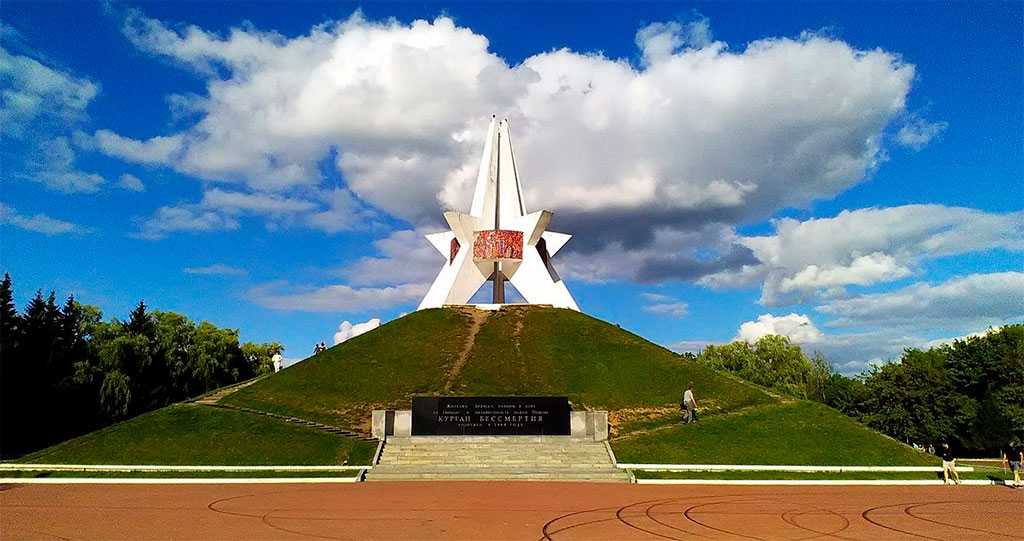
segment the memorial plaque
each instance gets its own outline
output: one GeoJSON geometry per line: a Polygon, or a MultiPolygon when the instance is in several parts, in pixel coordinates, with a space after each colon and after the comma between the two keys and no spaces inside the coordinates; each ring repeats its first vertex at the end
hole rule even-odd
{"type": "Polygon", "coordinates": [[[523,232],[515,230],[483,230],[474,233],[473,257],[477,261],[495,261],[499,260],[518,261],[523,259],[523,232]]]}
{"type": "Polygon", "coordinates": [[[570,409],[567,397],[419,397],[412,400],[412,423],[411,432],[412,436],[446,435],[570,435],[570,409]]]}

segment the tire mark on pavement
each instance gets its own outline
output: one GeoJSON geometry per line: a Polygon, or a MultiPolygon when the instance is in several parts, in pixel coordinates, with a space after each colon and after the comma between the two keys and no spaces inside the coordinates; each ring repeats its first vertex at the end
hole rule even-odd
{"type": "Polygon", "coordinates": [[[735,503],[738,501],[734,500],[733,501],[717,502],[710,502],[693,505],[684,510],[683,515],[690,521],[701,526],[715,531],[748,539],[759,541],[767,541],[764,539],[759,537],[751,536],[720,528],[715,527],[695,519],[691,516],[691,512],[699,508],[720,503],[735,503]]]}
{"type": "Polygon", "coordinates": [[[653,505],[659,502],[667,502],[672,500],[652,500],[637,502],[620,507],[617,511],[615,515],[619,522],[631,528],[657,537],[674,541],[680,541],[681,538],[664,535],[660,533],[640,527],[626,520],[623,516],[623,514],[627,509],[647,503],[651,503],[653,505]]]}
{"type": "Polygon", "coordinates": [[[550,520],[542,526],[542,537],[537,541],[553,541],[551,535],[574,528],[585,525],[614,520],[609,518],[586,522],[573,525],[549,532],[549,528],[555,523],[559,521],[570,517],[594,512],[607,511],[617,509],[617,507],[609,507],[597,508],[577,511],[561,515],[550,520]]]}
{"type": "MultiPolygon", "coordinates": [[[[983,529],[964,526],[922,517],[911,512],[911,510],[917,508],[929,505],[946,504],[959,504],[965,502],[957,501],[943,501],[939,502],[934,502],[922,503],[911,505],[902,510],[905,514],[915,519],[954,528],[982,533],[1014,539],[1024,539],[1022,536],[1015,536],[983,529]]],[[[970,503],[1003,503],[995,501],[970,501],[970,503]]]]}
{"type": "Polygon", "coordinates": [[[935,541],[945,541],[938,538],[932,537],[893,527],[888,526],[870,518],[869,515],[872,511],[888,508],[893,508],[903,506],[902,512],[909,506],[915,505],[914,501],[909,503],[892,504],[888,505],[878,506],[867,509],[861,513],[861,517],[868,522],[874,525],[882,528],[888,530],[919,538],[929,539],[935,541]]]}
{"type": "Polygon", "coordinates": [[[851,522],[845,516],[830,509],[818,508],[812,508],[814,509],[801,511],[797,513],[793,513],[793,511],[787,511],[780,514],[780,518],[786,523],[798,528],[817,534],[816,535],[800,538],[795,541],[802,541],[824,537],[831,537],[853,541],[856,539],[837,535],[850,527],[851,522]],[[822,511],[838,517],[843,520],[843,524],[839,529],[832,531],[821,531],[799,524],[794,517],[805,515],[815,511],[822,511]]]}
{"type": "Polygon", "coordinates": [[[667,523],[656,518],[652,513],[653,509],[666,505],[678,502],[684,498],[677,498],[670,501],[659,503],[657,503],[647,507],[644,514],[652,521],[665,527],[688,535],[699,536],[698,533],[691,532],[667,523]]]}

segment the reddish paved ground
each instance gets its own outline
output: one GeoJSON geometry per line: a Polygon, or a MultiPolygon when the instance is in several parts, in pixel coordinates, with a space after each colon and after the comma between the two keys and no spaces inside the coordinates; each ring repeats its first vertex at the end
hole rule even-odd
{"type": "Polygon", "coordinates": [[[834,539],[857,540],[898,539],[1024,539],[1024,491],[1000,487],[789,487],[686,486],[513,482],[433,482],[425,483],[368,483],[344,485],[11,485],[0,487],[0,536],[4,539],[397,539],[588,539],[834,539]]]}

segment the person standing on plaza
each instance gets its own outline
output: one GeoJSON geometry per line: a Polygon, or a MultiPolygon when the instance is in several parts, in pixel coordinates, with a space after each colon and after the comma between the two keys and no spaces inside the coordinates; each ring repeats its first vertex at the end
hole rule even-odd
{"type": "Polygon", "coordinates": [[[686,424],[697,421],[697,404],[694,397],[693,388],[693,383],[690,382],[687,389],[684,393],[681,405],[683,409],[686,412],[685,419],[686,424]]]}
{"type": "Polygon", "coordinates": [[[948,485],[949,481],[949,475],[952,474],[956,485],[960,485],[960,479],[956,467],[956,458],[949,443],[943,443],[941,450],[942,465],[944,484],[948,485]]]}
{"type": "Polygon", "coordinates": [[[1003,467],[1009,467],[1013,475],[1013,484],[1014,488],[1021,488],[1021,469],[1024,464],[1024,446],[1019,442],[1013,442],[1004,448],[1002,454],[1003,467]]]}

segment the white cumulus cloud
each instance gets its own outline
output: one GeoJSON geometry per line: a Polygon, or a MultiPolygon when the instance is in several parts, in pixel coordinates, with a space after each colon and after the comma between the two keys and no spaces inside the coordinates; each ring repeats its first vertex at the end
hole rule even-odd
{"type": "Polygon", "coordinates": [[[775,316],[771,314],[763,314],[755,320],[742,323],[735,339],[753,343],[766,335],[778,335],[787,337],[795,344],[812,344],[820,341],[824,335],[811,321],[809,317],[801,314],[792,313],[784,316],[775,316]]]}
{"type": "MultiPolygon", "coordinates": [[[[219,34],[196,26],[172,26],[133,11],[125,18],[124,33],[140,49],[194,71],[206,83],[205,95],[184,99],[195,121],[179,132],[141,135],[98,130],[93,137],[101,151],[128,161],[163,165],[214,183],[244,184],[249,192],[293,194],[322,183],[319,165],[330,155],[355,199],[420,228],[439,224],[439,207],[467,208],[484,129],[492,112],[509,117],[528,207],[556,210],[556,227],[571,232],[587,231],[566,248],[580,257],[577,275],[597,280],[620,278],[600,256],[603,250],[624,251],[640,270],[638,280],[689,279],[754,262],[748,253],[725,245],[695,254],[687,243],[665,241],[713,229],[729,236],[733,225],[767,216],[778,209],[832,196],[862,180],[880,161],[883,132],[904,111],[915,68],[883,50],[859,50],[840,40],[816,35],[758,40],[736,50],[713,40],[709,21],[656,23],[639,30],[636,39],[644,60],[641,66],[592,52],[561,49],[538,53],[513,66],[490,50],[487,38],[444,17],[409,23],[368,21],[358,13],[343,22],[319,24],[304,35],[288,37],[247,26],[219,34]]],[[[300,221],[328,231],[340,213],[300,221]]]]}
{"type": "Polygon", "coordinates": [[[867,294],[830,301],[816,309],[820,312],[835,316],[829,325],[850,326],[877,325],[922,327],[932,325],[940,328],[969,326],[976,328],[1024,319],[1024,272],[997,272],[999,273],[975,274],[953,278],[939,284],[917,283],[895,291],[867,294]]]}
{"type": "Polygon", "coordinates": [[[408,284],[386,287],[353,287],[344,284],[330,285],[318,287],[291,287],[286,284],[276,283],[257,285],[247,291],[247,299],[260,306],[278,310],[313,312],[337,312],[382,309],[419,302],[427,290],[427,286],[420,284],[408,284]]]}
{"type": "Polygon", "coordinates": [[[896,139],[898,143],[914,150],[921,150],[948,128],[948,123],[943,121],[931,122],[915,115],[910,115],[906,122],[898,131],[896,135],[896,139]]]}
{"type": "Polygon", "coordinates": [[[216,263],[211,265],[196,267],[184,267],[183,272],[187,274],[202,275],[235,276],[242,276],[248,274],[244,268],[235,267],[220,263],[216,263]]]}
{"type": "Polygon", "coordinates": [[[0,224],[5,224],[25,230],[44,234],[49,236],[73,233],[83,233],[89,231],[85,228],[70,222],[53,218],[44,214],[36,214],[29,216],[21,214],[11,206],[0,203],[0,224]]]}
{"type": "Polygon", "coordinates": [[[689,304],[667,295],[655,293],[645,293],[641,295],[647,302],[642,309],[646,312],[676,318],[681,318],[689,313],[689,304]]]}
{"type": "Polygon", "coordinates": [[[803,221],[787,218],[773,221],[775,233],[767,236],[738,237],[734,242],[750,250],[757,263],[705,276],[699,282],[712,287],[740,286],[763,281],[761,302],[767,305],[781,305],[809,298],[848,286],[867,286],[910,276],[920,262],[940,257],[997,249],[1016,251],[1024,250],[1024,212],[991,213],[973,209],[935,205],[907,205],[897,207],[845,210],[831,218],[816,218],[803,221]]]}
{"type": "Polygon", "coordinates": [[[4,84],[0,94],[0,132],[8,136],[23,137],[29,132],[64,124],[77,122],[85,117],[87,106],[98,93],[100,88],[98,84],[44,64],[30,57],[12,54],[0,46],[0,79],[4,84]]]}
{"type": "Polygon", "coordinates": [[[379,327],[381,322],[380,318],[372,318],[367,321],[353,324],[346,320],[339,325],[338,330],[333,336],[334,346],[347,340],[365,333],[379,327]]]}
{"type": "Polygon", "coordinates": [[[118,186],[129,191],[140,192],[145,191],[145,184],[137,176],[130,174],[124,174],[120,177],[118,186]]]}
{"type": "Polygon", "coordinates": [[[61,69],[47,65],[30,57],[11,53],[0,46],[0,133],[5,139],[4,144],[8,149],[19,148],[19,152],[5,156],[4,171],[10,177],[41,183],[49,189],[67,193],[96,193],[105,181],[100,175],[79,170],[75,165],[75,153],[68,140],[72,130],[87,118],[86,109],[99,92],[99,85],[61,69]],[[12,148],[12,142],[20,146],[12,148]]]}

